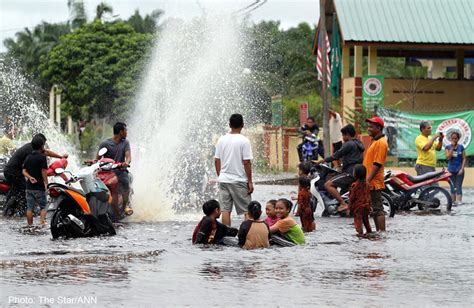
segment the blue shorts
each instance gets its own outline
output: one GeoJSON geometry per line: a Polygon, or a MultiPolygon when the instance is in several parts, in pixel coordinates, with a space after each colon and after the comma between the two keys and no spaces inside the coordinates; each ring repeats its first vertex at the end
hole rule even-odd
{"type": "Polygon", "coordinates": [[[45,210],[47,203],[46,192],[42,190],[26,190],[27,211],[33,211],[37,205],[38,206],[39,206],[41,210],[45,210]]]}

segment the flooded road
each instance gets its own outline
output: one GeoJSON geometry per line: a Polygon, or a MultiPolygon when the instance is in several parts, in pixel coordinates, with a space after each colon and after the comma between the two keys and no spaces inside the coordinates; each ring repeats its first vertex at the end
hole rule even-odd
{"type": "MultiPolygon", "coordinates": [[[[201,214],[177,216],[175,221],[156,223],[128,223],[119,228],[117,237],[52,241],[48,230],[37,229],[27,234],[22,227],[25,221],[0,219],[0,270],[0,306],[12,304],[51,307],[89,303],[99,306],[248,306],[300,306],[304,305],[333,306],[418,306],[433,307],[474,306],[473,283],[474,190],[467,190],[464,204],[453,208],[453,215],[417,215],[413,213],[397,216],[387,221],[388,232],[379,238],[371,240],[357,238],[350,218],[317,218],[317,231],[308,235],[306,246],[250,251],[229,247],[201,248],[191,246],[191,234],[201,214]]],[[[291,186],[260,186],[256,187],[255,199],[263,202],[271,198],[287,197],[295,188],[291,186]]]]}

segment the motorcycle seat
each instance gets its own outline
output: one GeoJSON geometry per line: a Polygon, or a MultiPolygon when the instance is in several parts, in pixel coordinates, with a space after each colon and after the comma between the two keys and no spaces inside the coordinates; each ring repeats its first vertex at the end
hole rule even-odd
{"type": "Polygon", "coordinates": [[[432,179],[437,177],[443,174],[444,172],[444,170],[440,171],[429,172],[425,174],[417,176],[412,176],[408,175],[408,180],[409,180],[413,183],[417,183],[422,182],[426,180],[432,179]]]}

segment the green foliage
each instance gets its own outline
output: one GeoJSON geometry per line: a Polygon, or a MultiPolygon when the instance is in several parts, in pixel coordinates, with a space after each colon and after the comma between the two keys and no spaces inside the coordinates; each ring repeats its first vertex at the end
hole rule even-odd
{"type": "Polygon", "coordinates": [[[158,22],[159,18],[163,15],[164,12],[160,10],[155,10],[148,14],[143,17],[140,14],[138,8],[134,14],[126,22],[133,27],[136,32],[143,33],[148,33],[153,34],[160,29],[158,22]]]}
{"type": "Polygon", "coordinates": [[[46,56],[42,57],[40,67],[41,77],[51,85],[58,84],[63,91],[63,100],[66,112],[76,118],[89,118],[96,113],[100,117],[108,117],[117,118],[123,115],[137,85],[137,80],[152,42],[152,35],[148,34],[136,33],[131,26],[123,22],[111,23],[103,23],[96,21],[82,27],[70,34],[62,36],[60,42],[46,56]],[[86,112],[88,114],[81,114],[81,110],[86,112]],[[81,108],[87,105],[87,109],[81,108]]]}
{"type": "Polygon", "coordinates": [[[280,30],[280,23],[276,21],[263,21],[246,29],[246,34],[248,37],[248,44],[245,51],[248,56],[249,61],[247,65],[260,82],[265,83],[268,95],[282,95],[288,97],[293,97],[311,94],[317,87],[316,69],[314,68],[315,58],[312,54],[312,42],[314,35],[314,30],[306,23],[301,23],[296,27],[285,30],[280,30]]]}
{"type": "Polygon", "coordinates": [[[70,27],[68,23],[51,24],[44,21],[32,30],[25,28],[25,30],[16,33],[16,39],[10,37],[3,42],[8,50],[8,54],[14,58],[20,65],[24,71],[35,79],[37,79],[39,75],[39,69],[38,71],[41,56],[46,55],[59,41],[60,36],[70,33],[70,27]]]}
{"type": "Polygon", "coordinates": [[[302,102],[308,102],[309,108],[309,115],[315,117],[316,123],[322,123],[322,101],[320,96],[316,94],[311,94],[313,95],[308,95],[290,99],[291,98],[283,98],[283,125],[287,127],[297,127],[300,125],[299,120],[299,104],[302,102]]]}
{"type": "Polygon", "coordinates": [[[352,108],[346,107],[345,112],[344,110],[345,117],[345,121],[348,123],[356,123],[359,125],[355,128],[357,128],[359,134],[366,134],[367,132],[367,124],[365,120],[373,117],[376,116],[376,112],[372,111],[360,110],[356,110],[352,108]]]}

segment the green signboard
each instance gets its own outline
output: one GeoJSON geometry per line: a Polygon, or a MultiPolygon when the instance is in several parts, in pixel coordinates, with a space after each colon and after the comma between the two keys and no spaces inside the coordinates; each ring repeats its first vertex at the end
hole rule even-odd
{"type": "MultiPolygon", "coordinates": [[[[474,128],[474,111],[430,115],[409,113],[382,108],[378,108],[377,113],[385,122],[385,127],[384,131],[388,139],[390,154],[402,158],[416,158],[417,154],[415,144],[416,137],[420,134],[419,125],[421,121],[427,121],[431,122],[433,128],[432,133],[441,131],[445,136],[443,143],[443,148],[450,143],[450,134],[455,131],[459,133],[461,137],[459,141],[466,149],[466,155],[470,156],[474,155],[474,145],[472,141],[472,131],[474,128]]],[[[445,155],[444,151],[438,151],[436,156],[440,159],[444,159],[445,155]]]]}
{"type": "Polygon", "coordinates": [[[384,76],[369,75],[362,78],[362,102],[364,110],[368,111],[372,111],[379,107],[383,106],[384,94],[384,76]]]}
{"type": "Polygon", "coordinates": [[[272,125],[275,126],[282,126],[282,121],[283,107],[281,97],[274,97],[276,98],[272,98],[272,125]]]}

